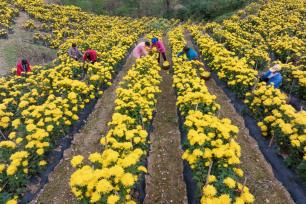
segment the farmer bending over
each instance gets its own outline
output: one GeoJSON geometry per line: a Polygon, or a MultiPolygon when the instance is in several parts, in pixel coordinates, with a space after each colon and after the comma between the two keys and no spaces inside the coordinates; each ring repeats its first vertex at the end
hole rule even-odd
{"type": "Polygon", "coordinates": [[[191,61],[197,59],[198,55],[196,51],[186,45],[181,52],[178,53],[177,57],[179,57],[184,54],[186,54],[188,61],[191,61]]]}
{"type": "Polygon", "coordinates": [[[262,75],[261,80],[264,81],[266,81],[270,86],[273,82],[274,85],[274,88],[279,88],[282,82],[282,76],[280,72],[281,68],[279,64],[277,64],[275,65],[268,70],[270,71],[268,71],[262,75]]]}
{"type": "Polygon", "coordinates": [[[22,73],[26,73],[31,71],[30,65],[28,60],[24,58],[23,59],[18,61],[17,64],[17,76],[21,76],[22,73]]]}
{"type": "Polygon", "coordinates": [[[158,39],[159,38],[154,37],[153,39],[152,37],[152,43],[151,48],[156,47],[159,53],[158,60],[159,64],[160,62],[160,57],[162,56],[164,61],[167,61],[166,54],[165,55],[166,50],[164,45],[163,42],[158,39]]]}
{"type": "Polygon", "coordinates": [[[72,46],[69,48],[68,53],[69,56],[77,61],[82,57],[82,53],[78,50],[76,43],[72,43],[72,46]]]}
{"type": "Polygon", "coordinates": [[[89,62],[93,64],[96,62],[97,58],[97,53],[96,51],[89,48],[84,54],[83,58],[84,62],[89,62]]]}
{"type": "Polygon", "coordinates": [[[133,52],[133,56],[137,59],[141,58],[142,57],[147,55],[148,53],[146,49],[146,48],[150,48],[151,45],[150,42],[145,41],[147,42],[142,42],[137,45],[134,49],[133,52]]]}

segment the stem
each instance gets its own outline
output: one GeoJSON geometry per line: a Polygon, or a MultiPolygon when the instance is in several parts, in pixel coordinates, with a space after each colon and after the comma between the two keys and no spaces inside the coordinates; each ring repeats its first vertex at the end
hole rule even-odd
{"type": "Polygon", "coordinates": [[[273,143],[274,137],[275,136],[274,132],[272,132],[272,136],[270,142],[269,143],[269,147],[271,147],[273,143]]]}
{"type": "Polygon", "coordinates": [[[245,177],[242,189],[241,188],[241,192],[242,194],[245,186],[246,186],[247,178],[248,177],[245,177]]]}
{"type": "Polygon", "coordinates": [[[107,151],[108,147],[107,134],[105,136],[105,147],[107,148],[105,148],[107,151]]]}
{"type": "Polygon", "coordinates": [[[3,133],[1,129],[0,128],[0,133],[2,137],[6,140],[8,139],[3,133]]]}
{"type": "Polygon", "coordinates": [[[257,77],[255,81],[255,83],[252,89],[252,95],[255,89],[256,89],[259,82],[259,77],[257,77]]]}
{"type": "Polygon", "coordinates": [[[7,181],[2,188],[1,186],[1,190],[0,188],[1,191],[5,188],[8,183],[7,181]]]}
{"type": "Polygon", "coordinates": [[[209,168],[206,180],[205,187],[208,183],[208,179],[210,175],[213,163],[213,161],[212,161],[209,167],[209,168]]]}

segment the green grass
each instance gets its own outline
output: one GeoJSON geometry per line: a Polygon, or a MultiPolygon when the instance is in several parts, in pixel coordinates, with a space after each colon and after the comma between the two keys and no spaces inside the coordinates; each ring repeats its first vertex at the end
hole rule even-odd
{"type": "Polygon", "coordinates": [[[7,45],[3,48],[2,53],[3,51],[3,56],[8,67],[11,68],[15,67],[16,63],[16,59],[18,55],[17,47],[14,43],[13,45],[11,44],[12,45],[7,45]]]}
{"type": "Polygon", "coordinates": [[[14,42],[10,43],[8,43],[3,46],[2,51],[2,55],[8,68],[13,68],[16,66],[17,60],[22,58],[25,57],[29,59],[32,65],[33,64],[41,64],[43,60],[41,60],[43,56],[46,56],[47,60],[45,61],[49,61],[52,59],[56,57],[56,50],[53,50],[43,46],[34,44],[26,43],[21,44],[14,42]]]}
{"type": "Polygon", "coordinates": [[[61,2],[64,4],[71,5],[75,5],[81,8],[86,11],[93,12],[100,14],[105,14],[106,11],[102,11],[104,10],[104,4],[105,4],[103,0],[62,0],[61,2]]]}
{"type": "Polygon", "coordinates": [[[78,6],[87,11],[94,12],[99,14],[114,15],[120,15],[137,17],[140,16],[147,16],[170,17],[178,18],[182,20],[186,20],[190,18],[198,21],[218,19],[219,16],[226,17],[234,11],[246,5],[251,0],[171,0],[170,3],[173,7],[180,4],[184,7],[176,11],[169,9],[171,10],[167,11],[166,6],[166,0],[61,0],[61,3],[69,5],[74,5],[78,6]]]}
{"type": "Polygon", "coordinates": [[[137,17],[143,15],[153,15],[158,13],[158,11],[160,15],[160,2],[164,0],[141,0],[143,1],[137,0],[61,0],[62,5],[63,4],[70,5],[75,5],[81,8],[86,11],[93,12],[98,13],[96,14],[113,15],[130,16],[137,17]]]}

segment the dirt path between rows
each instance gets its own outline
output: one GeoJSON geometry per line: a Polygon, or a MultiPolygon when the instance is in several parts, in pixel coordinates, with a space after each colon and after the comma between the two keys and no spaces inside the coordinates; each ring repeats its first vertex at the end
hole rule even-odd
{"type": "Polygon", "coordinates": [[[24,12],[19,12],[19,16],[15,20],[15,24],[12,26],[13,30],[13,34],[9,34],[8,39],[0,39],[0,75],[4,75],[9,73],[10,69],[15,67],[17,60],[25,57],[30,61],[31,65],[36,65],[45,64],[53,60],[56,56],[56,50],[51,49],[40,45],[35,44],[33,41],[33,32],[27,31],[23,29],[23,25],[28,19],[29,21],[29,16],[24,12]]]}
{"type": "MultiPolygon", "coordinates": [[[[212,78],[206,82],[206,84],[210,93],[217,96],[217,101],[221,106],[221,110],[219,111],[220,117],[224,118],[225,117],[231,119],[232,123],[238,127],[239,127],[239,131],[237,141],[241,147],[241,167],[244,171],[247,177],[247,185],[256,198],[255,203],[260,204],[266,203],[277,204],[289,204],[294,203],[291,198],[287,191],[275,177],[273,173],[272,168],[267,162],[264,157],[259,148],[256,141],[249,135],[249,131],[245,126],[244,120],[240,114],[236,111],[233,105],[230,100],[220,87],[216,83],[212,78]]],[[[191,47],[194,48],[190,34],[186,31],[185,36],[186,40],[191,47]]]]}
{"type": "Polygon", "coordinates": [[[75,169],[71,167],[70,162],[73,156],[80,154],[86,158],[92,153],[97,152],[101,152],[102,150],[100,143],[101,133],[106,134],[108,128],[107,123],[111,121],[112,115],[114,110],[116,95],[115,91],[118,87],[120,82],[134,62],[134,60],[130,55],[122,69],[118,74],[111,87],[106,90],[95,106],[94,110],[91,115],[90,115],[86,124],[83,128],[81,132],[75,135],[71,147],[64,152],[64,157],[54,170],[49,177],[49,183],[47,183],[36,200],[35,200],[30,203],[53,204],[69,204],[78,203],[74,196],[72,194],[70,190],[69,183],[70,177],[74,170],[75,169]]]}
{"type": "MultiPolygon", "coordinates": [[[[162,70],[161,75],[163,79],[160,85],[161,90],[161,94],[158,99],[157,106],[157,113],[154,119],[153,126],[153,131],[150,138],[151,140],[151,144],[148,162],[148,170],[149,174],[146,178],[146,197],[144,203],[147,204],[169,204],[167,203],[180,204],[187,203],[185,182],[183,180],[183,163],[181,158],[182,152],[180,144],[180,132],[178,126],[178,120],[176,106],[176,97],[172,85],[172,74],[168,71],[162,70]]],[[[168,50],[170,50],[166,39],[165,44],[168,50]]],[[[170,59],[171,53],[168,53],[168,59],[170,59]]]]}

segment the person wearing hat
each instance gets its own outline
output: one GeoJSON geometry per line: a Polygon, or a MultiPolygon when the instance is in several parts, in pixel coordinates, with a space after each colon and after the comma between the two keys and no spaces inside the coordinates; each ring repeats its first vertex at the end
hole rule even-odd
{"type": "Polygon", "coordinates": [[[142,42],[137,45],[134,49],[133,52],[133,56],[137,59],[141,58],[142,57],[147,55],[148,53],[146,49],[147,48],[145,47],[150,48],[151,45],[150,42],[149,42],[145,41],[147,42],[142,42]]]}
{"type": "Polygon", "coordinates": [[[282,76],[280,72],[281,68],[282,67],[278,64],[275,65],[268,70],[270,71],[268,71],[262,75],[261,79],[262,81],[266,81],[268,85],[274,85],[274,88],[279,88],[281,86],[282,80],[282,76]]]}
{"type": "Polygon", "coordinates": [[[31,71],[31,68],[29,62],[26,58],[22,58],[24,59],[18,61],[17,64],[17,70],[16,72],[17,76],[21,76],[22,73],[26,73],[31,71]]]}
{"type": "Polygon", "coordinates": [[[179,52],[177,56],[178,57],[179,57],[184,54],[186,54],[188,61],[191,61],[197,59],[198,55],[196,51],[186,45],[183,49],[183,51],[179,52]]]}
{"type": "Polygon", "coordinates": [[[166,54],[166,50],[164,45],[163,42],[158,39],[159,38],[154,37],[153,39],[152,37],[151,43],[152,41],[151,50],[154,47],[156,47],[159,53],[158,60],[159,64],[160,62],[160,57],[162,56],[164,61],[167,61],[166,54]]]}

